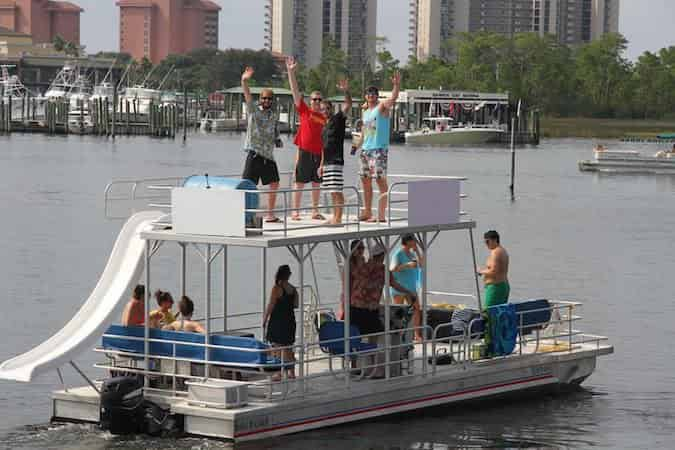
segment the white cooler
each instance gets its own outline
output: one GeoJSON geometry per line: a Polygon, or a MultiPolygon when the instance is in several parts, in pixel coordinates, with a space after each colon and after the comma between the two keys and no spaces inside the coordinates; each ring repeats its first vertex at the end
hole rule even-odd
{"type": "Polygon", "coordinates": [[[241,407],[248,403],[248,389],[249,383],[229,380],[210,379],[206,381],[187,381],[188,391],[188,404],[225,409],[241,407]]]}

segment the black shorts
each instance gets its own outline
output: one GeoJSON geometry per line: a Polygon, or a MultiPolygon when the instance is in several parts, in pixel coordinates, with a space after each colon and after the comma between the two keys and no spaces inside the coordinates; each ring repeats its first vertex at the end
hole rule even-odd
{"type": "Polygon", "coordinates": [[[362,335],[367,334],[380,333],[384,331],[384,327],[380,319],[378,310],[371,310],[350,306],[350,324],[357,327],[362,335]]]}
{"type": "Polygon", "coordinates": [[[246,160],[242,178],[250,180],[257,185],[260,180],[263,186],[280,181],[277,165],[275,161],[264,158],[258,155],[254,152],[249,152],[246,160]]]}
{"type": "Polygon", "coordinates": [[[321,179],[318,174],[318,170],[321,162],[321,154],[314,154],[299,148],[299,155],[295,170],[295,181],[298,183],[307,183],[311,182],[316,183],[320,183],[321,179]]]}

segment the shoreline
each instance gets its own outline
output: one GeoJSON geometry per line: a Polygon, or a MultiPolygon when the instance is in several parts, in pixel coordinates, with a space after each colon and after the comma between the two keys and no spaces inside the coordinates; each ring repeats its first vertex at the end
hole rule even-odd
{"type": "Polygon", "coordinates": [[[569,118],[562,118],[542,117],[541,122],[541,137],[546,138],[582,138],[605,139],[637,138],[647,140],[656,140],[657,135],[663,133],[675,133],[675,120],[644,120],[622,119],[606,119],[575,117],[569,118]]]}

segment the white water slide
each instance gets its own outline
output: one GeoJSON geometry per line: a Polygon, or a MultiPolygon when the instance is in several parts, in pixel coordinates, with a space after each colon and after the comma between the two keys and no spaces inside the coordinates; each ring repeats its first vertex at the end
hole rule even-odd
{"type": "Polygon", "coordinates": [[[163,214],[158,211],[145,211],[137,213],[128,219],[119,234],[105,268],[97,284],[88,299],[71,320],[59,331],[46,341],[29,351],[0,364],[0,379],[30,382],[34,377],[67,364],[82,353],[91,350],[112,322],[120,319],[120,315],[131,291],[139,279],[144,269],[143,259],[146,244],[140,237],[141,232],[151,227],[151,223],[163,214]]]}

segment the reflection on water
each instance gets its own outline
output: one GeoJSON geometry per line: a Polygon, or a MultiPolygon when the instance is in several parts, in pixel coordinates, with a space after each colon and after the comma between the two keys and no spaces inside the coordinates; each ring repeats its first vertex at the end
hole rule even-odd
{"type": "MultiPolygon", "coordinates": [[[[675,366],[669,344],[675,337],[672,319],[675,315],[672,287],[662,281],[675,272],[675,255],[670,244],[675,223],[675,177],[615,176],[579,173],[576,161],[591,157],[592,141],[557,140],[517,151],[516,203],[508,201],[510,155],[500,148],[433,149],[393,146],[390,157],[390,172],[468,176],[464,191],[470,195],[463,206],[478,223],[478,234],[490,228],[498,229],[512,258],[510,278],[514,298],[560,298],[583,301],[583,330],[609,336],[618,353],[600,360],[595,374],[578,391],[518,401],[463,405],[413,412],[363,423],[340,426],[270,440],[236,445],[236,449],[377,449],[385,450],[473,448],[671,448],[675,425],[675,366]]],[[[104,220],[102,193],[106,183],[113,178],[155,177],[238,172],[242,166],[241,136],[192,136],[186,143],[122,137],[115,142],[84,137],[54,138],[42,136],[15,135],[0,139],[0,205],[4,213],[0,226],[0,298],[11,307],[11,320],[4,320],[0,349],[1,361],[45,340],[71,317],[95,284],[121,224],[104,220]]],[[[199,438],[165,439],[114,437],[88,425],[29,425],[43,423],[50,416],[50,391],[60,387],[53,373],[29,385],[0,382],[0,449],[233,449],[229,442],[199,438]]],[[[471,292],[473,282],[466,239],[449,235],[439,240],[431,255],[430,289],[471,292]]],[[[247,275],[259,270],[245,251],[231,251],[231,296],[246,299],[252,287],[247,275]]],[[[331,249],[315,254],[322,294],[332,291],[337,280],[331,249]]],[[[157,284],[175,290],[177,282],[171,260],[175,254],[158,254],[157,284]]],[[[290,142],[277,154],[281,172],[292,169],[294,154],[290,142]]],[[[355,182],[356,159],[347,156],[345,173],[348,184],[355,182]]],[[[269,266],[287,261],[284,253],[270,256],[269,266]]],[[[81,367],[90,367],[96,356],[83,354],[81,367]]],[[[83,384],[73,373],[66,373],[68,383],[83,384]]],[[[612,148],[627,149],[629,144],[615,143],[612,148]]],[[[480,259],[486,258],[485,249],[478,247],[480,259]]]]}

